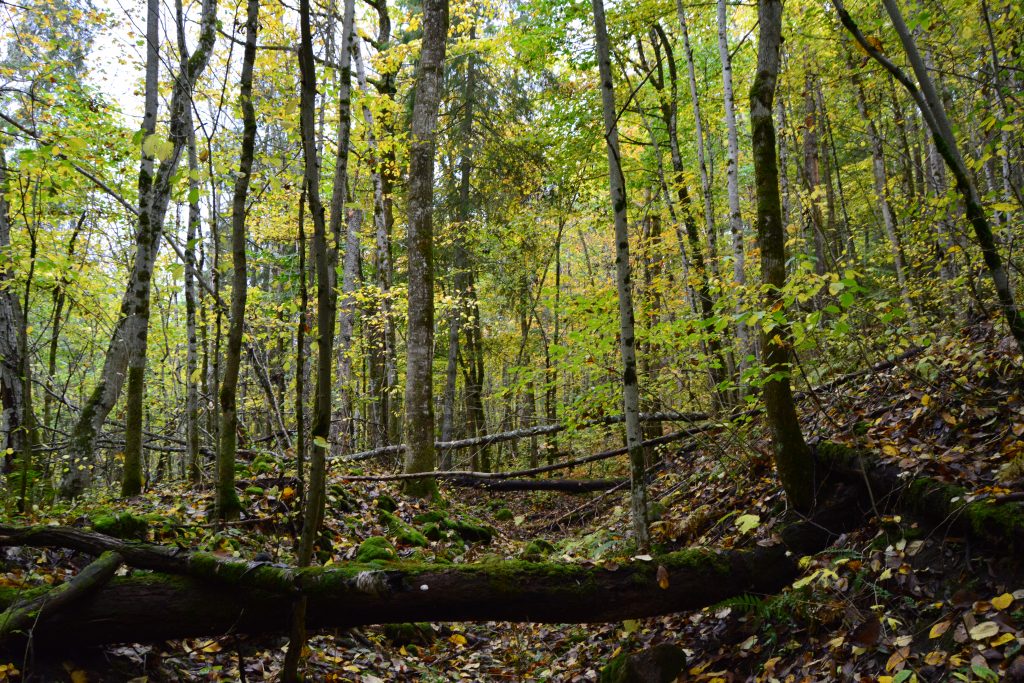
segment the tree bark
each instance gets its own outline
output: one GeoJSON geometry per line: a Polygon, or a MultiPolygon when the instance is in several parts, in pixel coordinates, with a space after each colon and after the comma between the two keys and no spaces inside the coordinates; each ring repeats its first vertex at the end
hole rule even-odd
{"type": "Polygon", "coordinates": [[[757,203],[757,231],[761,255],[762,278],[767,288],[767,309],[776,312],[775,325],[762,336],[763,363],[769,376],[763,387],[763,397],[771,433],[776,468],[790,504],[799,511],[808,511],[813,505],[813,463],[797,417],[789,380],[791,368],[789,356],[790,332],[782,295],[786,277],[785,232],[783,225],[778,177],[775,128],[772,117],[773,104],[780,63],[782,0],[758,0],[759,32],[757,70],[750,94],[751,122],[757,203]]]}
{"type": "Polygon", "coordinates": [[[233,271],[228,342],[225,357],[224,374],[220,388],[221,424],[217,463],[216,493],[214,504],[216,518],[223,521],[236,518],[242,508],[234,486],[238,431],[237,404],[237,391],[240,368],[248,279],[246,252],[246,217],[248,192],[252,173],[257,127],[252,96],[253,75],[259,27],[259,0],[247,0],[246,36],[241,71],[239,102],[243,117],[243,131],[238,170],[235,177],[232,205],[232,227],[231,238],[233,271]]]}
{"type": "Polygon", "coordinates": [[[618,137],[617,114],[610,59],[610,51],[603,0],[592,0],[596,40],[596,51],[602,95],[604,133],[609,169],[609,190],[614,217],[616,254],[616,282],[619,312],[619,342],[622,366],[623,412],[625,420],[627,448],[629,452],[631,479],[631,508],[635,541],[640,551],[646,551],[650,543],[647,516],[647,490],[644,478],[645,462],[642,434],[639,417],[639,396],[635,342],[634,306],[632,296],[626,186],[620,160],[618,137]]]}
{"type": "MultiPolygon", "coordinates": [[[[418,621],[506,621],[536,623],[594,623],[661,615],[697,609],[743,593],[771,593],[780,590],[798,574],[796,560],[781,546],[752,550],[717,551],[697,548],[619,564],[613,572],[608,567],[508,561],[494,565],[430,566],[414,569],[352,565],[327,569],[313,568],[299,573],[286,567],[262,565],[250,570],[281,586],[279,591],[258,588],[236,576],[254,563],[238,562],[239,568],[215,581],[159,574],[116,577],[88,599],[71,605],[35,625],[32,644],[39,649],[60,650],[72,643],[77,647],[122,642],[149,642],[226,633],[269,634],[285,632],[295,591],[308,598],[307,625],[313,630],[418,621]]],[[[5,606],[5,594],[0,594],[0,607],[5,606]]]]}
{"type": "MultiPolygon", "coordinates": [[[[424,29],[420,58],[416,71],[410,147],[408,226],[408,325],[405,412],[407,450],[403,469],[407,473],[428,472],[435,468],[433,386],[432,374],[434,319],[433,284],[433,185],[436,126],[441,95],[448,25],[448,0],[425,0],[423,22],[424,29]]],[[[408,494],[420,497],[432,497],[437,487],[431,478],[408,482],[405,489],[408,494]]]]}
{"type": "Polygon", "coordinates": [[[728,24],[726,0],[717,0],[718,45],[723,77],[723,96],[727,134],[727,188],[729,211],[729,228],[732,236],[733,252],[733,280],[736,285],[736,314],[739,319],[736,325],[736,331],[739,350],[738,370],[743,371],[748,367],[747,357],[751,350],[747,327],[741,315],[743,309],[742,296],[746,284],[743,224],[740,207],[738,169],[739,149],[733,89],[731,59],[728,42],[728,24]]]}
{"type": "Polygon", "coordinates": [[[23,346],[21,332],[25,323],[13,283],[13,261],[10,257],[10,232],[9,205],[7,199],[8,180],[5,149],[0,148],[0,332],[0,403],[3,413],[0,417],[0,448],[3,452],[3,473],[12,473],[18,459],[15,455],[23,452],[27,437],[26,427],[23,423],[25,406],[24,397],[23,369],[26,352],[23,346]]]}

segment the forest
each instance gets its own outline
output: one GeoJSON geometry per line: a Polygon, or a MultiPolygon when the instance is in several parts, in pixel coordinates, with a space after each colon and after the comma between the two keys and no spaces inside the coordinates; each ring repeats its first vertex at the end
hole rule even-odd
{"type": "Polygon", "coordinates": [[[1024,231],[1024,5],[1010,0],[289,0],[0,0],[0,681],[599,681],[605,683],[865,681],[883,683],[1024,681],[1024,327],[1021,247],[1024,231]]]}

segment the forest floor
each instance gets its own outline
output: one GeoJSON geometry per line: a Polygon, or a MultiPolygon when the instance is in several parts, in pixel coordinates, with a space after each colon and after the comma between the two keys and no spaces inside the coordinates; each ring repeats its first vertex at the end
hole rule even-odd
{"type": "MultiPolygon", "coordinates": [[[[980,547],[942,525],[904,514],[878,515],[822,552],[801,560],[804,575],[776,596],[742,596],[696,612],[608,624],[562,625],[491,623],[433,624],[412,628],[376,627],[314,636],[309,643],[308,676],[316,681],[595,681],[611,657],[668,641],[684,649],[689,659],[680,681],[1024,681],[1024,576],[1019,558],[1006,556],[1006,549],[980,547]]],[[[964,486],[970,499],[994,498],[1020,491],[1024,473],[1024,397],[1010,350],[986,327],[975,327],[943,340],[888,370],[870,373],[839,387],[811,393],[801,402],[807,435],[866,448],[903,468],[964,486]]],[[[566,562],[611,564],[630,558],[626,494],[497,493],[442,487],[451,517],[497,530],[489,544],[442,537],[423,548],[412,547],[407,527],[380,511],[394,503],[394,514],[408,524],[425,509],[385,482],[333,483],[323,561],[338,563],[353,559],[362,540],[386,536],[402,555],[458,562],[541,554],[566,562]],[[565,522],[557,521],[579,507],[581,512],[565,522]]],[[[653,539],[666,551],[691,544],[725,548],[771,543],[786,506],[771,471],[767,439],[756,419],[742,427],[725,427],[702,436],[693,451],[664,450],[665,464],[651,488],[659,516],[652,526],[653,539]]],[[[115,647],[53,663],[52,675],[75,681],[276,681],[287,639],[228,637],[115,647]]],[[[291,486],[249,487],[244,496],[250,521],[219,531],[205,524],[208,500],[178,486],[163,486],[116,509],[151,516],[150,539],[245,557],[266,553],[275,561],[291,561],[291,486]]],[[[11,549],[0,561],[0,586],[63,581],[86,561],[66,551],[11,549]]],[[[0,680],[16,680],[24,662],[0,662],[0,680]]],[[[60,517],[40,515],[38,521],[76,522],[91,512],[80,508],[60,517]]],[[[621,462],[575,472],[592,476],[615,474],[621,462]]]]}

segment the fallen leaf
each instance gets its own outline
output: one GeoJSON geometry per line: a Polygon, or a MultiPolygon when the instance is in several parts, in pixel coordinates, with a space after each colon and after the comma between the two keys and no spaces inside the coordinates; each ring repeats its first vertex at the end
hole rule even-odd
{"type": "Polygon", "coordinates": [[[949,621],[945,621],[934,624],[929,632],[929,638],[933,639],[941,637],[949,628],[952,623],[949,621]]]}
{"type": "Polygon", "coordinates": [[[670,584],[669,581],[669,575],[667,570],[664,565],[659,565],[657,571],[657,581],[660,588],[664,590],[668,589],[670,584]]]}
{"type": "Polygon", "coordinates": [[[984,640],[992,637],[999,633],[999,626],[996,622],[988,621],[977,625],[969,630],[969,633],[972,639],[978,641],[984,640]]]}
{"type": "Polygon", "coordinates": [[[1014,597],[1009,593],[1005,593],[996,597],[991,600],[991,605],[999,610],[1005,610],[1013,603],[1014,597]]]}

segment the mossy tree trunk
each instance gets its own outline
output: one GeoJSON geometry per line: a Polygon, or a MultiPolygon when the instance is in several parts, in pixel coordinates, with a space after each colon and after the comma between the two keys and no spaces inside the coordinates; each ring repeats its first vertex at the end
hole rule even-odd
{"type": "MultiPolygon", "coordinates": [[[[435,468],[433,386],[432,379],[434,319],[433,284],[433,192],[436,127],[441,94],[449,17],[448,0],[424,0],[423,37],[420,58],[416,70],[410,146],[408,225],[408,308],[407,365],[405,395],[405,426],[407,447],[404,465],[404,473],[427,472],[435,468]]],[[[407,481],[404,489],[408,494],[420,497],[432,497],[436,491],[436,483],[431,478],[407,481]]]]}
{"type": "Polygon", "coordinates": [[[785,231],[783,224],[777,165],[775,128],[772,116],[774,98],[780,63],[782,0],[759,0],[759,36],[757,70],[750,94],[752,140],[757,204],[757,232],[761,255],[762,278],[767,290],[767,309],[773,311],[774,325],[764,335],[762,343],[764,367],[769,376],[763,387],[763,397],[772,438],[775,464],[790,504],[797,510],[808,511],[813,505],[813,463],[798,420],[789,380],[791,335],[782,295],[786,277],[785,231]]]}

